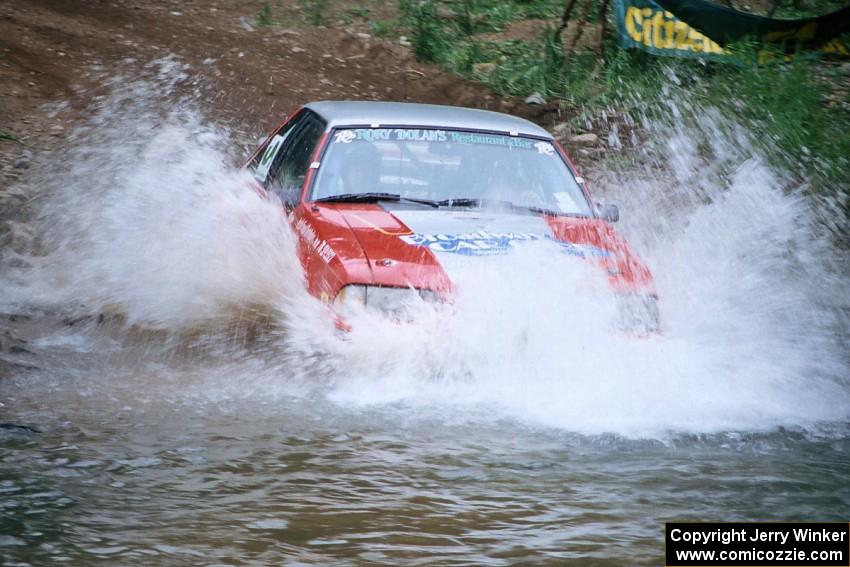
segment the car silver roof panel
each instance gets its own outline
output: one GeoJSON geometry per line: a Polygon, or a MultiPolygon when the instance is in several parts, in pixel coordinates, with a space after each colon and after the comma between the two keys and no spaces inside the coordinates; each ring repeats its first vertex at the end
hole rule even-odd
{"type": "Polygon", "coordinates": [[[357,125],[404,126],[415,126],[444,128],[473,129],[549,138],[553,138],[546,130],[524,119],[501,113],[483,110],[449,106],[399,102],[348,101],[319,101],[304,105],[318,114],[328,122],[328,129],[332,128],[357,125]]]}

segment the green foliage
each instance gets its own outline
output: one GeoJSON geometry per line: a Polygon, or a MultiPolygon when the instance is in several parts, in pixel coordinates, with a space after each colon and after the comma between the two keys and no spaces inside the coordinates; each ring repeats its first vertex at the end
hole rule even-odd
{"type": "Polygon", "coordinates": [[[414,54],[418,60],[426,62],[444,62],[445,54],[449,48],[449,35],[437,17],[436,4],[433,0],[420,1],[412,0],[401,0],[401,11],[404,18],[411,25],[411,41],[414,54]]]}
{"type": "Polygon", "coordinates": [[[326,21],[325,13],[329,4],[329,0],[300,0],[300,4],[305,13],[306,20],[310,25],[317,26],[324,25],[326,21]]]}
{"type": "Polygon", "coordinates": [[[657,58],[621,51],[607,61],[600,75],[602,91],[596,100],[584,91],[575,103],[598,109],[611,104],[628,111],[637,110],[651,116],[664,116],[669,113],[667,102],[672,89],[701,106],[714,107],[739,119],[753,135],[753,141],[767,158],[786,171],[795,171],[805,176],[814,192],[822,192],[836,185],[848,185],[846,172],[850,166],[850,137],[846,133],[850,112],[836,100],[829,99],[836,86],[818,72],[819,62],[799,56],[789,60],[777,51],[766,58],[766,47],[747,43],[729,47],[735,53],[738,64],[657,58]]]}
{"type": "MultiPolygon", "coordinates": [[[[556,76],[563,68],[563,50],[552,29],[536,40],[523,42],[511,41],[493,42],[479,40],[478,34],[500,32],[515,21],[531,18],[553,20],[560,17],[564,0],[400,0],[401,25],[407,26],[410,31],[414,53],[420,61],[440,63],[452,70],[469,73],[475,63],[492,63],[500,61],[498,74],[494,75],[494,84],[500,92],[518,93],[528,87],[541,92],[549,90],[549,84],[560,79],[556,76]]],[[[598,0],[591,0],[591,13],[598,11],[598,0]]]]}
{"type": "Polygon", "coordinates": [[[353,6],[345,9],[342,15],[344,20],[348,23],[356,19],[359,19],[368,22],[371,18],[371,9],[365,6],[353,6]]]}
{"type": "Polygon", "coordinates": [[[725,66],[719,69],[705,82],[704,99],[717,103],[725,101],[745,120],[751,130],[755,131],[768,156],[798,165],[809,174],[830,181],[846,182],[846,172],[850,166],[850,138],[845,131],[850,118],[846,109],[837,104],[830,104],[828,96],[833,86],[816,74],[815,62],[799,57],[786,61],[779,54],[765,63],[762,56],[759,61],[753,56],[742,66],[725,66]]]}
{"type": "Polygon", "coordinates": [[[461,73],[472,73],[474,64],[486,61],[490,57],[486,54],[490,52],[486,46],[475,42],[462,42],[448,50],[444,63],[446,67],[453,71],[461,73]]]}
{"type": "Polygon", "coordinates": [[[271,7],[267,3],[263,3],[258,11],[256,15],[256,22],[258,27],[270,26],[273,25],[271,10],[271,7]]]}
{"type": "Polygon", "coordinates": [[[538,92],[546,96],[559,90],[558,85],[563,79],[561,72],[562,56],[550,47],[552,32],[548,32],[533,42],[514,41],[506,42],[498,46],[500,52],[499,63],[494,73],[490,75],[489,83],[497,92],[514,95],[526,95],[532,92],[538,92]]]}
{"type": "Polygon", "coordinates": [[[9,141],[21,144],[23,143],[15,137],[3,131],[0,131],[0,141],[9,141]]]}
{"type": "Polygon", "coordinates": [[[372,33],[376,36],[382,38],[394,38],[400,35],[398,22],[394,20],[379,20],[372,22],[371,27],[372,33]]]}
{"type": "MultiPolygon", "coordinates": [[[[309,25],[316,26],[324,25],[327,21],[327,9],[329,5],[329,0],[299,0],[298,9],[293,7],[287,8],[283,6],[282,2],[278,2],[275,10],[269,3],[263,3],[257,13],[255,18],[258,27],[280,26],[290,26],[298,17],[299,8],[304,22],[309,25]],[[278,18],[274,17],[276,11],[278,18]]],[[[343,16],[350,18],[356,14],[367,19],[369,10],[365,8],[349,8],[343,16]]]]}

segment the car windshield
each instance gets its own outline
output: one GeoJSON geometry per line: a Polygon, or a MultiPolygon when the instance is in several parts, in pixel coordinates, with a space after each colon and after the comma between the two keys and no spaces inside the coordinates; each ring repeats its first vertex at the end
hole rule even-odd
{"type": "Polygon", "coordinates": [[[530,138],[452,130],[401,128],[336,129],[323,157],[310,200],[354,200],[374,194],[377,201],[381,194],[408,200],[426,200],[450,205],[454,201],[463,206],[496,202],[565,214],[591,215],[590,207],[574,176],[551,142],[530,138]]]}

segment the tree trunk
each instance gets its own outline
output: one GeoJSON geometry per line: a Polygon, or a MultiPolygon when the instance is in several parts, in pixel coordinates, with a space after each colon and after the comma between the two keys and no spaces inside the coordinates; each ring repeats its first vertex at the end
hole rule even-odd
{"type": "Polygon", "coordinates": [[[582,35],[589,13],[591,2],[591,0],[587,0],[580,18],[576,32],[567,51],[567,56],[571,54],[577,46],[578,42],[582,35]]]}
{"type": "Polygon", "coordinates": [[[604,42],[607,24],[607,11],[609,3],[609,0],[601,0],[600,13],[599,17],[600,23],[599,51],[601,56],[604,58],[604,42]]]}
{"type": "Polygon", "coordinates": [[[562,34],[564,29],[566,29],[569,18],[572,11],[577,1],[578,0],[568,0],[563,12],[560,25],[556,31],[555,35],[555,39],[560,43],[562,40],[562,34]]]}

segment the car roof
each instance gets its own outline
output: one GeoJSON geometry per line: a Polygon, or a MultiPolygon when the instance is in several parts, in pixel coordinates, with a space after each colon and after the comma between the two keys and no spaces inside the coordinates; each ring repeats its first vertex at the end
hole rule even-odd
{"type": "Polygon", "coordinates": [[[506,114],[484,110],[440,105],[400,102],[350,101],[320,101],[310,103],[304,106],[320,115],[328,124],[328,129],[347,126],[394,126],[450,128],[503,132],[516,135],[525,135],[552,139],[551,133],[527,120],[506,114]]]}

